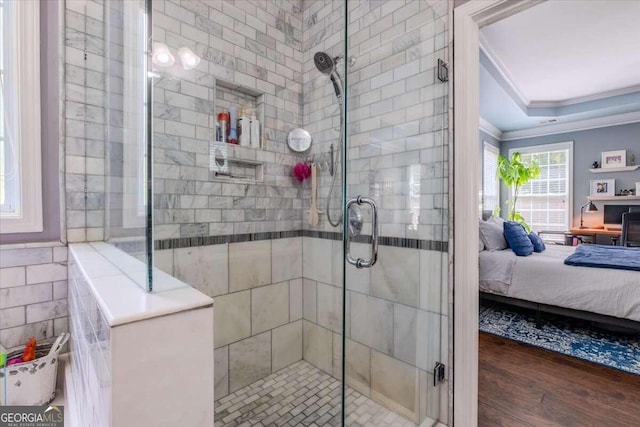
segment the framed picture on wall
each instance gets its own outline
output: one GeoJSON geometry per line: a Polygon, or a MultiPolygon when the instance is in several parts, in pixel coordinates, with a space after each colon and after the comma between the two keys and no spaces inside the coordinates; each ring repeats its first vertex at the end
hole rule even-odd
{"type": "Polygon", "coordinates": [[[610,168],[627,167],[626,150],[618,150],[614,151],[602,152],[601,156],[602,168],[610,168]]]}
{"type": "Polygon", "coordinates": [[[590,180],[590,196],[615,196],[615,179],[602,179],[598,180],[590,180]]]}

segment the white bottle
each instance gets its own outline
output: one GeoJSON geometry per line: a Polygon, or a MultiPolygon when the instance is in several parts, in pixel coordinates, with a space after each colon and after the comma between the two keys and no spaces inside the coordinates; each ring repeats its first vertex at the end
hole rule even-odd
{"type": "Polygon", "coordinates": [[[247,147],[251,146],[250,121],[250,120],[247,114],[247,109],[246,105],[242,105],[241,108],[237,126],[238,130],[238,137],[240,146],[247,147]]]}
{"type": "Polygon", "coordinates": [[[260,131],[260,123],[255,114],[255,109],[252,113],[250,121],[250,144],[252,148],[261,148],[260,131]]]}

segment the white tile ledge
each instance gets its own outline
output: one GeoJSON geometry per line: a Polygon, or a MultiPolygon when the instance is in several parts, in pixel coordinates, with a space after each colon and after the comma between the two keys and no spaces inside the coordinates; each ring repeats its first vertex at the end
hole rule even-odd
{"type": "Polygon", "coordinates": [[[75,259],[79,268],[88,284],[110,327],[213,305],[213,299],[184,283],[154,268],[154,284],[158,283],[160,292],[148,293],[133,280],[143,274],[145,269],[139,269],[140,265],[144,268],[144,263],[105,243],[97,244],[77,243],[79,244],[69,244],[70,260],[75,259]],[[115,264],[103,252],[117,250],[109,255],[115,255],[119,261],[124,261],[128,257],[127,262],[115,264]],[[127,272],[122,270],[123,266],[127,272]]]}

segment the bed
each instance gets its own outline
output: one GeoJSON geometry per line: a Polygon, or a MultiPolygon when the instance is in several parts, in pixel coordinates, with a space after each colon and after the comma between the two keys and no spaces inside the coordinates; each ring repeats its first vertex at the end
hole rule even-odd
{"type": "Polygon", "coordinates": [[[575,246],[548,245],[546,251],[525,257],[517,257],[510,249],[491,251],[484,250],[479,253],[480,269],[480,289],[482,298],[501,301],[511,304],[535,309],[539,312],[551,312],[615,325],[640,331],[640,272],[604,268],[582,267],[565,265],[564,260],[575,251],[575,246]]]}

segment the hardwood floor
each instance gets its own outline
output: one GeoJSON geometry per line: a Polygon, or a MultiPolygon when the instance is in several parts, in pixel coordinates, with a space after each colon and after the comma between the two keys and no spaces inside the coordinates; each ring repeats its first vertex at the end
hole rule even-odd
{"type": "Polygon", "coordinates": [[[492,426],[555,426],[640,427],[640,376],[633,375],[484,333],[480,333],[479,356],[479,427],[492,426]]]}

